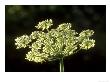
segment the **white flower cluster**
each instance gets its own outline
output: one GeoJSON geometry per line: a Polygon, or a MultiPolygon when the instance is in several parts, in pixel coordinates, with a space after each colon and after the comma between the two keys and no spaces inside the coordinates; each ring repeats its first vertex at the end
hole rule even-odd
{"type": "Polygon", "coordinates": [[[36,27],[35,25],[36,28],[44,30],[46,29],[50,29],[48,28],[53,25],[52,19],[47,19],[47,20],[40,22],[39,23],[36,27]]]}
{"type": "Polygon", "coordinates": [[[67,30],[71,28],[71,23],[62,23],[64,24],[60,24],[57,29],[60,30],[67,30]]]}
{"type": "Polygon", "coordinates": [[[86,49],[86,50],[95,46],[95,40],[91,39],[89,39],[94,33],[94,31],[92,30],[88,30],[90,29],[82,31],[79,35],[79,38],[78,39],[80,44],[78,45],[80,45],[80,49],[86,49]]]}
{"type": "Polygon", "coordinates": [[[41,63],[48,60],[49,61],[56,59],[58,59],[74,54],[74,52],[76,52],[81,49],[85,49],[86,50],[91,48],[94,47],[95,43],[95,40],[89,38],[94,34],[94,31],[92,30],[85,30],[80,33],[78,37],[78,33],[74,30],[71,30],[71,23],[63,23],[59,25],[56,29],[51,29],[51,30],[47,32],[43,32],[44,29],[48,30],[48,29],[52,24],[53,26],[52,20],[50,19],[48,20],[47,18],[47,20],[40,22],[39,23],[36,27],[39,29],[42,29],[42,31],[36,31],[32,32],[32,34],[30,36],[24,35],[20,37],[16,37],[18,38],[14,40],[16,41],[15,45],[17,45],[17,49],[22,48],[24,48],[28,46],[30,49],[30,51],[26,54],[26,58],[24,58],[30,61],[38,62],[42,62],[41,63]],[[32,43],[33,40],[37,40],[36,41],[32,43]],[[32,42],[31,43],[31,44],[28,43],[32,42]]]}
{"type": "Polygon", "coordinates": [[[33,39],[37,39],[38,33],[38,31],[35,31],[31,33],[30,38],[33,39]]]}
{"type": "Polygon", "coordinates": [[[30,42],[32,41],[28,35],[24,35],[20,37],[18,37],[15,39],[16,43],[15,44],[17,47],[17,49],[22,48],[23,48],[27,47],[30,42]]]}
{"type": "Polygon", "coordinates": [[[48,54],[42,53],[37,52],[39,51],[30,51],[26,54],[26,58],[24,58],[30,61],[38,62],[42,62],[45,61],[46,58],[48,58],[48,54]]]}
{"type": "Polygon", "coordinates": [[[96,46],[95,45],[95,40],[91,39],[92,40],[88,39],[84,39],[86,40],[83,40],[81,44],[79,44],[81,49],[86,49],[86,50],[91,48],[92,47],[96,46]]]}
{"type": "Polygon", "coordinates": [[[89,29],[87,30],[82,31],[79,35],[79,40],[84,40],[82,39],[88,38],[94,34],[94,31],[89,29]]]}

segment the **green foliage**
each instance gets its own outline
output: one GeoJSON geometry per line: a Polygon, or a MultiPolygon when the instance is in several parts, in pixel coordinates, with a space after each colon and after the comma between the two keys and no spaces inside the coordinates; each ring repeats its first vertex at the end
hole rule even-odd
{"type": "Polygon", "coordinates": [[[60,59],[73,54],[78,51],[82,49],[88,50],[89,49],[93,47],[94,47],[95,43],[95,40],[89,38],[94,34],[94,31],[92,30],[85,30],[78,34],[75,30],[71,30],[71,23],[63,23],[59,25],[56,29],[53,29],[49,30],[49,29],[53,24],[52,19],[47,20],[40,22],[39,22],[37,26],[34,26],[38,29],[40,29],[43,31],[35,31],[31,33],[31,35],[27,36],[29,35],[24,35],[20,37],[18,37],[15,39],[16,43],[15,44],[17,47],[17,49],[28,47],[30,48],[30,51],[26,54],[26,58],[24,58],[30,61],[38,62],[51,61],[56,59],[60,59]],[[44,30],[46,30],[49,32],[44,32],[44,30]],[[32,43],[33,40],[37,40],[36,41],[32,43]]]}

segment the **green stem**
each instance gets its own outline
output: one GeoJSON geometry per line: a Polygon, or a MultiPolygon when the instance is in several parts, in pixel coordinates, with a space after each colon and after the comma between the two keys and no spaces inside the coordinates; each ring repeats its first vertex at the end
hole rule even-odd
{"type": "Polygon", "coordinates": [[[60,61],[60,72],[64,72],[64,67],[63,58],[61,58],[60,61]]]}

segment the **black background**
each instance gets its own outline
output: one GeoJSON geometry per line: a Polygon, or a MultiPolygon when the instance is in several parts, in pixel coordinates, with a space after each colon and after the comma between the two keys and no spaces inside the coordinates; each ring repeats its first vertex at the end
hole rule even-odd
{"type": "Polygon", "coordinates": [[[24,59],[25,58],[25,54],[28,52],[28,48],[24,49],[21,49],[17,50],[16,48],[14,39],[19,36],[21,36],[25,34],[29,34],[30,35],[32,31],[37,30],[34,26],[40,21],[47,19],[53,19],[53,21],[54,25],[51,27],[55,28],[60,24],[65,22],[69,22],[72,23],[73,28],[71,29],[75,29],[77,32],[81,32],[83,30],[87,29],[91,29],[95,31],[95,33],[93,37],[92,38],[96,40],[95,47],[87,51],[83,50],[79,51],[77,54],[69,56],[64,59],[65,71],[66,72],[106,72],[106,6],[104,5],[83,5],[65,6],[51,5],[47,6],[47,5],[36,6],[32,5],[28,6],[18,5],[6,5],[5,8],[5,71],[8,72],[59,72],[59,61],[47,62],[43,63],[43,64],[32,62],[30,62],[24,59]]]}

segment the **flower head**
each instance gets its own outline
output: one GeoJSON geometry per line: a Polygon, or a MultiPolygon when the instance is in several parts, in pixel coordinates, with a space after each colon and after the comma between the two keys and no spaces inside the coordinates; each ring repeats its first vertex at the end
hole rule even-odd
{"type": "Polygon", "coordinates": [[[57,29],[60,30],[67,30],[71,29],[71,23],[63,23],[59,25],[57,29]]]}
{"type": "Polygon", "coordinates": [[[91,39],[92,40],[88,39],[84,39],[86,40],[83,40],[81,44],[79,44],[81,49],[86,49],[86,50],[91,48],[95,46],[95,40],[91,39]]]}
{"type": "Polygon", "coordinates": [[[52,27],[53,24],[52,19],[48,19],[46,20],[45,20],[41,22],[38,22],[40,23],[36,26],[35,27],[39,29],[46,30],[44,29],[49,29],[51,25],[52,27]]]}
{"type": "Polygon", "coordinates": [[[15,39],[16,43],[15,44],[17,47],[17,49],[22,48],[28,47],[27,46],[31,41],[30,37],[28,35],[24,35],[20,37],[18,37],[15,39]]]}
{"type": "Polygon", "coordinates": [[[59,25],[56,29],[51,29],[50,31],[48,30],[51,25],[53,25],[52,20],[50,19],[46,19],[48,20],[45,20],[41,22],[36,26],[35,27],[39,29],[42,29],[42,31],[36,31],[32,32],[28,37],[28,35],[24,35],[20,37],[17,37],[15,40],[15,44],[17,47],[17,49],[22,48],[29,47],[30,49],[30,51],[26,54],[26,58],[24,58],[30,61],[39,62],[51,61],[55,59],[59,59],[73,54],[79,50],[84,49],[86,50],[91,48],[95,46],[95,40],[89,38],[94,34],[94,31],[92,30],[85,30],[80,33],[79,32],[79,37],[78,34],[75,30],[71,30],[71,23],[63,23],[59,25]],[[47,32],[43,32],[43,30],[44,30],[46,29],[49,31],[47,32]]]}
{"type": "Polygon", "coordinates": [[[94,31],[89,29],[87,30],[82,31],[79,35],[81,37],[85,37],[85,36],[89,37],[93,35],[94,33],[94,31]]]}

